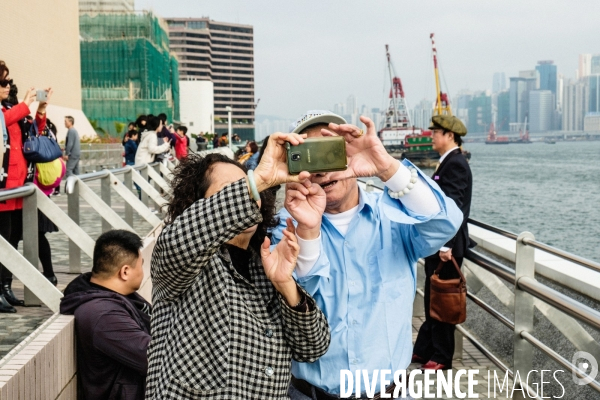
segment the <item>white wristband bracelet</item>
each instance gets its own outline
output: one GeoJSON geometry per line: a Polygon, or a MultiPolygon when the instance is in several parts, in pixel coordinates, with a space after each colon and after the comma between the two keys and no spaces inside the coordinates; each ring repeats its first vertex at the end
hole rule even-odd
{"type": "Polygon", "coordinates": [[[397,199],[398,199],[409,193],[410,191],[418,181],[418,174],[416,169],[411,167],[409,169],[411,174],[411,178],[409,182],[405,188],[404,189],[397,192],[394,192],[389,189],[388,188],[388,193],[392,198],[397,199]]]}

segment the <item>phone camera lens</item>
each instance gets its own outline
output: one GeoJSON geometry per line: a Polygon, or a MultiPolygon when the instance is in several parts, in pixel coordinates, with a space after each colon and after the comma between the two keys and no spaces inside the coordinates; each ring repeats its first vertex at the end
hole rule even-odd
{"type": "Polygon", "coordinates": [[[291,157],[292,159],[292,161],[299,161],[301,158],[301,154],[299,153],[293,153],[291,157]]]}

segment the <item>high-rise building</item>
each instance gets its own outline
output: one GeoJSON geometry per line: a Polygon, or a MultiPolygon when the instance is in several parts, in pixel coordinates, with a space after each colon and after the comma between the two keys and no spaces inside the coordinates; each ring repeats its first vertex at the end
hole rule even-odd
{"type": "Polygon", "coordinates": [[[495,127],[497,132],[509,131],[510,111],[510,92],[506,90],[498,94],[497,101],[497,114],[495,127]]]}
{"type": "Polygon", "coordinates": [[[528,90],[535,90],[539,89],[540,85],[540,75],[538,71],[534,69],[535,70],[531,70],[519,71],[519,78],[523,78],[528,80],[528,90]]]}
{"type": "Polygon", "coordinates": [[[591,62],[592,54],[580,54],[579,57],[579,67],[577,71],[577,78],[580,79],[590,75],[591,71],[591,62]]]}
{"type": "Polygon", "coordinates": [[[411,118],[412,125],[417,128],[427,129],[430,125],[433,112],[433,103],[423,98],[412,110],[408,111],[411,118]]]}
{"type": "Polygon", "coordinates": [[[554,103],[554,94],[549,90],[535,90],[530,92],[529,97],[529,130],[532,132],[543,132],[551,130],[553,117],[554,103]]]}
{"type": "Polygon", "coordinates": [[[564,85],[563,100],[562,129],[566,131],[579,131],[583,130],[583,122],[588,109],[589,98],[588,87],[582,80],[574,82],[575,83],[570,82],[564,85]]]}
{"type": "Polygon", "coordinates": [[[590,68],[590,74],[600,74],[600,54],[596,54],[591,57],[590,68]]]}
{"type": "Polygon", "coordinates": [[[356,97],[354,95],[350,95],[347,99],[346,104],[346,112],[349,114],[355,114],[357,111],[358,106],[356,97]]]}
{"type": "Polygon", "coordinates": [[[469,103],[467,125],[469,133],[474,134],[487,132],[492,121],[492,107],[490,94],[485,92],[481,92],[476,94],[475,94],[469,103]]]}
{"type": "MultiPolygon", "coordinates": [[[[557,68],[553,61],[549,60],[547,61],[539,61],[536,70],[539,75],[539,90],[548,90],[552,92],[556,99],[557,79],[557,68]]],[[[553,104],[553,109],[555,108],[555,104],[553,104]]]]}
{"type": "Polygon", "coordinates": [[[110,12],[133,12],[135,8],[134,4],[134,0],[79,0],[79,9],[80,13],[110,12]]]}
{"type": "Polygon", "coordinates": [[[494,93],[498,93],[503,91],[506,90],[506,76],[504,72],[497,72],[493,74],[493,79],[492,92],[494,93]]]}
{"type": "Polygon", "coordinates": [[[214,21],[207,18],[168,18],[170,49],[176,54],[179,61],[179,72],[182,80],[208,80],[214,83],[214,128],[216,133],[228,132],[228,113],[226,107],[232,107],[232,128],[242,139],[255,140],[255,120],[253,26],[214,21]]]}
{"type": "Polygon", "coordinates": [[[600,112],[600,74],[589,75],[589,76],[585,78],[585,84],[588,90],[588,105],[587,112],[600,112]]]}

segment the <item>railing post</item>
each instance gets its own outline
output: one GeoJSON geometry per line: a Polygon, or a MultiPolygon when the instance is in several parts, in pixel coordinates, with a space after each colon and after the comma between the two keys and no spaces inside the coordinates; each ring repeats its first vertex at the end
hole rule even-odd
{"type": "MultiPolygon", "coordinates": [[[[133,227],[133,209],[131,205],[127,202],[125,202],[125,219],[126,223],[132,227],[133,227]]],[[[133,188],[132,181],[132,176],[133,170],[130,166],[129,170],[124,173],[124,185],[130,190],[134,189],[133,188]]]]}
{"type": "MultiPolygon", "coordinates": [[[[70,219],[78,225],[80,224],[79,183],[79,179],[75,178],[73,186],[72,192],[68,194],[68,215],[70,219]]],[[[81,273],[81,252],[79,246],[69,238],[69,273],[81,273]]]]}
{"type": "MultiPolygon", "coordinates": [[[[146,164],[143,168],[139,170],[140,173],[145,180],[148,181],[148,170],[149,166],[146,164]]],[[[148,207],[149,206],[148,201],[148,196],[143,189],[141,194],[142,198],[142,202],[148,207]]]]}
{"type": "Polygon", "coordinates": [[[529,333],[533,333],[534,312],[534,297],[519,288],[519,282],[520,278],[525,277],[535,278],[535,249],[527,245],[522,240],[526,238],[534,240],[534,235],[528,232],[523,232],[518,237],[516,243],[515,290],[514,312],[515,320],[514,343],[513,355],[515,376],[517,371],[522,381],[525,381],[527,375],[532,369],[533,346],[521,336],[521,332],[525,331],[529,333]]]}
{"type": "MultiPolygon", "coordinates": [[[[39,230],[38,221],[37,196],[36,191],[31,195],[23,198],[23,207],[22,211],[23,227],[23,255],[37,270],[39,267],[39,259],[38,248],[39,250],[38,235],[39,230]]],[[[40,306],[41,302],[26,285],[24,288],[24,301],[26,306],[40,306]]],[[[31,182],[26,185],[33,185],[31,182]]]]}
{"type": "MultiPolygon", "coordinates": [[[[100,178],[101,188],[101,200],[109,206],[111,206],[111,189],[110,178],[108,174],[107,176],[100,178]]],[[[109,222],[102,217],[102,231],[105,232],[111,230],[111,226],[109,222]]]]}

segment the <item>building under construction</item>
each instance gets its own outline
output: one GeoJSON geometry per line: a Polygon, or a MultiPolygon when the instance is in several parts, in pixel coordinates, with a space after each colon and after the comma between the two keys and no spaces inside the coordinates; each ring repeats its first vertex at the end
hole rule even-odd
{"type": "Polygon", "coordinates": [[[169,53],[169,40],[166,23],[149,12],[141,13],[105,13],[80,15],[82,103],[84,112],[97,127],[113,135],[122,133],[126,122],[135,120],[139,114],[153,114],[166,113],[170,121],[179,120],[179,80],[177,59],[169,53]]]}

